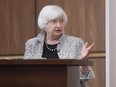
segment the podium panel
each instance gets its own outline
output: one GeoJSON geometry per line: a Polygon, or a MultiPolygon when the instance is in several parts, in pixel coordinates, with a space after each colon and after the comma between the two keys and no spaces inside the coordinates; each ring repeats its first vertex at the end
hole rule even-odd
{"type": "Polygon", "coordinates": [[[92,65],[92,62],[88,61],[70,60],[0,60],[0,87],[80,87],[80,78],[79,69],[79,65],[92,65]]]}

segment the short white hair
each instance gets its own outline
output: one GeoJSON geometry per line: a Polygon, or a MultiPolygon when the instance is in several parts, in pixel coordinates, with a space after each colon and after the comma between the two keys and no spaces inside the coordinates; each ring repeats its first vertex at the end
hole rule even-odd
{"type": "Polygon", "coordinates": [[[67,23],[67,16],[63,9],[60,7],[56,5],[48,5],[44,7],[43,8],[40,12],[40,13],[38,17],[38,26],[42,29],[44,29],[47,23],[50,21],[61,17],[62,19],[63,17],[64,25],[65,27],[67,23]]]}

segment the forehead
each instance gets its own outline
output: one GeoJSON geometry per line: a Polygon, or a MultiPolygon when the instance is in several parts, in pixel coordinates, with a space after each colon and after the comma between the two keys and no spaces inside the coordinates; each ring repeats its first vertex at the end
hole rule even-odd
{"type": "Polygon", "coordinates": [[[57,18],[51,19],[51,21],[58,20],[65,20],[61,17],[57,18]]]}

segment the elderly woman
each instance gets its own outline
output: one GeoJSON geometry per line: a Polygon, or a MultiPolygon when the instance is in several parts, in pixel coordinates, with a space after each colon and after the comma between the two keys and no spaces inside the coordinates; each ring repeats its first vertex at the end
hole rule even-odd
{"type": "MultiPolygon", "coordinates": [[[[88,43],[86,43],[84,44],[83,40],[80,38],[75,37],[63,34],[64,30],[65,25],[66,27],[67,21],[67,16],[63,9],[61,7],[54,5],[47,5],[49,6],[45,6],[41,11],[38,18],[38,26],[40,27],[41,31],[38,35],[37,37],[30,39],[26,42],[26,45],[24,59],[48,59],[52,58],[61,59],[72,59],[85,60],[89,59],[87,57],[91,51],[94,45],[94,43],[89,46],[88,47],[88,43]]],[[[88,87],[87,82],[88,79],[91,79],[95,77],[93,72],[91,68],[88,66],[81,66],[80,69],[80,83],[81,87],[88,87]]]]}

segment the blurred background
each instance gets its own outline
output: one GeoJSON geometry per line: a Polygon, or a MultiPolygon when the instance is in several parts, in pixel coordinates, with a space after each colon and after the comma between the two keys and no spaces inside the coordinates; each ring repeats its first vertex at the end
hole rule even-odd
{"type": "Polygon", "coordinates": [[[39,26],[38,28],[37,23],[38,15],[40,11],[45,5],[52,4],[61,6],[65,11],[68,17],[68,23],[65,29],[65,34],[74,35],[72,36],[81,37],[86,43],[86,41],[90,43],[90,45],[93,41],[95,44],[95,46],[92,53],[90,54],[89,59],[93,61],[94,61],[94,66],[92,66],[93,69],[95,73],[96,78],[92,80],[89,81],[89,83],[90,87],[106,87],[105,84],[105,0],[0,0],[0,59],[5,59],[23,58],[25,47],[25,42],[29,39],[36,36],[40,31],[39,26]]]}

